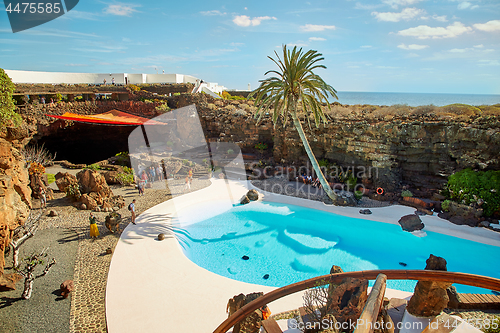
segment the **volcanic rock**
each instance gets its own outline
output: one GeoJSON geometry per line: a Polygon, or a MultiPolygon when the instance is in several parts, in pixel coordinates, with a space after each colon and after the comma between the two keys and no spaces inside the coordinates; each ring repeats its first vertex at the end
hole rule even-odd
{"type": "MultiPolygon", "coordinates": [[[[450,282],[424,281],[419,281],[416,286],[413,295],[408,303],[406,310],[411,314],[418,317],[432,317],[436,316],[440,313],[447,307],[449,299],[447,289],[453,284],[450,282]]],[[[431,254],[429,258],[426,262],[425,270],[441,270],[446,271],[446,260],[443,258],[435,256],[431,254]]]]}
{"type": "Polygon", "coordinates": [[[414,231],[423,229],[425,225],[422,222],[418,216],[414,214],[410,214],[410,215],[403,216],[398,222],[401,226],[404,231],[412,232],[414,231]]]}

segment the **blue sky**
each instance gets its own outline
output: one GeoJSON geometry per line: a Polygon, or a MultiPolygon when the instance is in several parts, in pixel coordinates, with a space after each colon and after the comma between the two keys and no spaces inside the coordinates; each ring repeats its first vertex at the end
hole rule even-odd
{"type": "Polygon", "coordinates": [[[81,0],[75,8],[63,16],[40,26],[13,34],[4,7],[0,13],[0,67],[8,69],[49,71],[105,73],[109,72],[152,73],[158,72],[188,74],[235,89],[256,88],[267,70],[275,68],[267,57],[284,44],[317,50],[324,55],[326,68],[317,72],[338,91],[402,92],[500,94],[500,0],[404,0],[270,1],[159,1],[123,2],[100,0],[81,0]]]}

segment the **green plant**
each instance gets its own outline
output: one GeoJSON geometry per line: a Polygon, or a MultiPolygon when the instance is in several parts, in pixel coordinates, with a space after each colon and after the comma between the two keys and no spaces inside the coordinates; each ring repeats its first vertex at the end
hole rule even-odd
{"type": "Polygon", "coordinates": [[[89,169],[95,171],[100,170],[101,168],[101,166],[99,164],[95,163],[94,164],[88,165],[86,165],[84,169],[89,169]]]}
{"type": "Polygon", "coordinates": [[[130,90],[135,91],[139,91],[142,89],[138,86],[133,84],[129,84],[128,87],[130,90]]]}
{"type": "Polygon", "coordinates": [[[324,159],[323,159],[319,161],[318,162],[319,166],[328,169],[330,164],[328,160],[324,159]]]}
{"type": "Polygon", "coordinates": [[[118,173],[116,176],[116,178],[121,185],[129,185],[134,183],[134,178],[133,174],[127,173],[123,172],[125,173],[118,173]]]}
{"type": "Polygon", "coordinates": [[[450,200],[446,200],[442,202],[441,207],[443,211],[449,211],[450,205],[451,200],[450,202],[450,200]]]}
{"type": "Polygon", "coordinates": [[[495,171],[491,170],[487,171],[475,171],[471,169],[465,169],[448,177],[448,182],[446,186],[449,198],[455,201],[469,206],[472,203],[481,203],[481,206],[484,210],[484,216],[490,216],[500,210],[500,171],[495,171]]]}
{"type": "Polygon", "coordinates": [[[134,174],[133,169],[126,166],[124,166],[123,169],[124,173],[127,174],[133,175],[134,174]]]}
{"type": "Polygon", "coordinates": [[[47,176],[48,183],[50,184],[55,182],[55,175],[53,174],[46,174],[47,176]]]}
{"type": "Polygon", "coordinates": [[[358,201],[362,199],[363,195],[363,192],[361,191],[355,191],[354,194],[355,197],[358,201]]]}
{"type": "Polygon", "coordinates": [[[71,183],[73,184],[69,184],[64,190],[66,194],[66,196],[70,198],[75,201],[79,200],[81,196],[81,194],[80,187],[78,183],[71,183]]]}
{"type": "Polygon", "coordinates": [[[62,101],[63,97],[61,93],[56,93],[55,98],[56,102],[58,102],[62,101]]]}
{"type": "Polygon", "coordinates": [[[179,96],[182,94],[178,92],[177,92],[172,95],[174,96],[179,96]]]}
{"type": "Polygon", "coordinates": [[[304,132],[299,116],[300,112],[305,113],[307,121],[312,114],[316,127],[321,121],[328,122],[322,108],[323,103],[330,109],[329,97],[337,98],[336,91],[333,87],[329,85],[318,75],[313,71],[327,67],[318,63],[324,59],[321,54],[313,50],[304,52],[295,46],[291,51],[284,45],[282,59],[275,50],[276,59],[269,57],[279,69],[267,71],[264,75],[275,74],[275,76],[262,80],[260,86],[251,93],[249,97],[255,97],[255,103],[259,106],[255,116],[258,122],[267,114],[272,114],[272,120],[275,125],[279,119],[284,119],[285,126],[290,115],[314,170],[318,177],[323,189],[333,202],[337,202],[337,195],[330,187],[319,166],[304,132]]]}
{"type": "Polygon", "coordinates": [[[233,154],[234,154],[234,150],[232,149],[228,149],[227,153],[228,155],[233,154]]]}
{"type": "Polygon", "coordinates": [[[169,104],[165,103],[160,105],[156,107],[155,106],[155,110],[156,110],[162,113],[165,113],[171,110],[171,108],[167,105],[169,104]]]}
{"type": "Polygon", "coordinates": [[[260,142],[255,145],[255,148],[261,152],[261,153],[266,150],[268,149],[268,145],[265,143],[260,142]]]}
{"type": "Polygon", "coordinates": [[[407,190],[403,190],[401,194],[402,197],[413,197],[413,195],[411,191],[407,190]]]}
{"type": "Polygon", "coordinates": [[[15,107],[13,99],[13,94],[15,87],[10,78],[5,72],[4,70],[0,68],[0,128],[5,126],[11,123],[11,124],[18,127],[22,120],[20,115],[15,112],[15,107]]]}
{"type": "Polygon", "coordinates": [[[348,187],[348,189],[354,189],[357,183],[357,178],[351,173],[348,174],[350,175],[346,178],[345,183],[348,187]]]}

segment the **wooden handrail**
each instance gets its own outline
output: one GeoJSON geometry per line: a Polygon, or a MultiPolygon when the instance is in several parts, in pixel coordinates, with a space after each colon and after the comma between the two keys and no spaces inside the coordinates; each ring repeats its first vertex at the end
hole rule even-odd
{"type": "Polygon", "coordinates": [[[260,307],[282,297],[316,286],[319,283],[327,284],[340,282],[347,277],[371,280],[375,280],[378,274],[385,274],[389,280],[411,280],[432,281],[449,282],[483,288],[496,291],[500,291],[500,279],[465,273],[450,272],[446,271],[422,270],[372,270],[368,271],[347,272],[320,276],[285,286],[274,290],[264,295],[245,305],[228,318],[215,329],[213,333],[225,333],[235,324],[260,307]]]}
{"type": "Polygon", "coordinates": [[[373,323],[377,322],[377,318],[381,308],[384,298],[386,287],[387,276],[384,274],[379,274],[366,302],[358,321],[359,325],[356,326],[354,333],[372,333],[374,330],[373,323]]]}

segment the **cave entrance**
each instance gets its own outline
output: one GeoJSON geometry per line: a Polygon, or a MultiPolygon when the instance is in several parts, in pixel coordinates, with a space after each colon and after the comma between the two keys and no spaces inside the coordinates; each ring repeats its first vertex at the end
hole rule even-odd
{"type": "Polygon", "coordinates": [[[52,155],[56,154],[56,160],[67,160],[72,163],[79,164],[91,164],[106,159],[115,155],[120,152],[128,151],[128,136],[137,126],[117,126],[95,125],[76,122],[71,126],[58,128],[55,130],[49,130],[49,133],[45,135],[38,135],[32,140],[31,144],[43,145],[52,155]]]}

